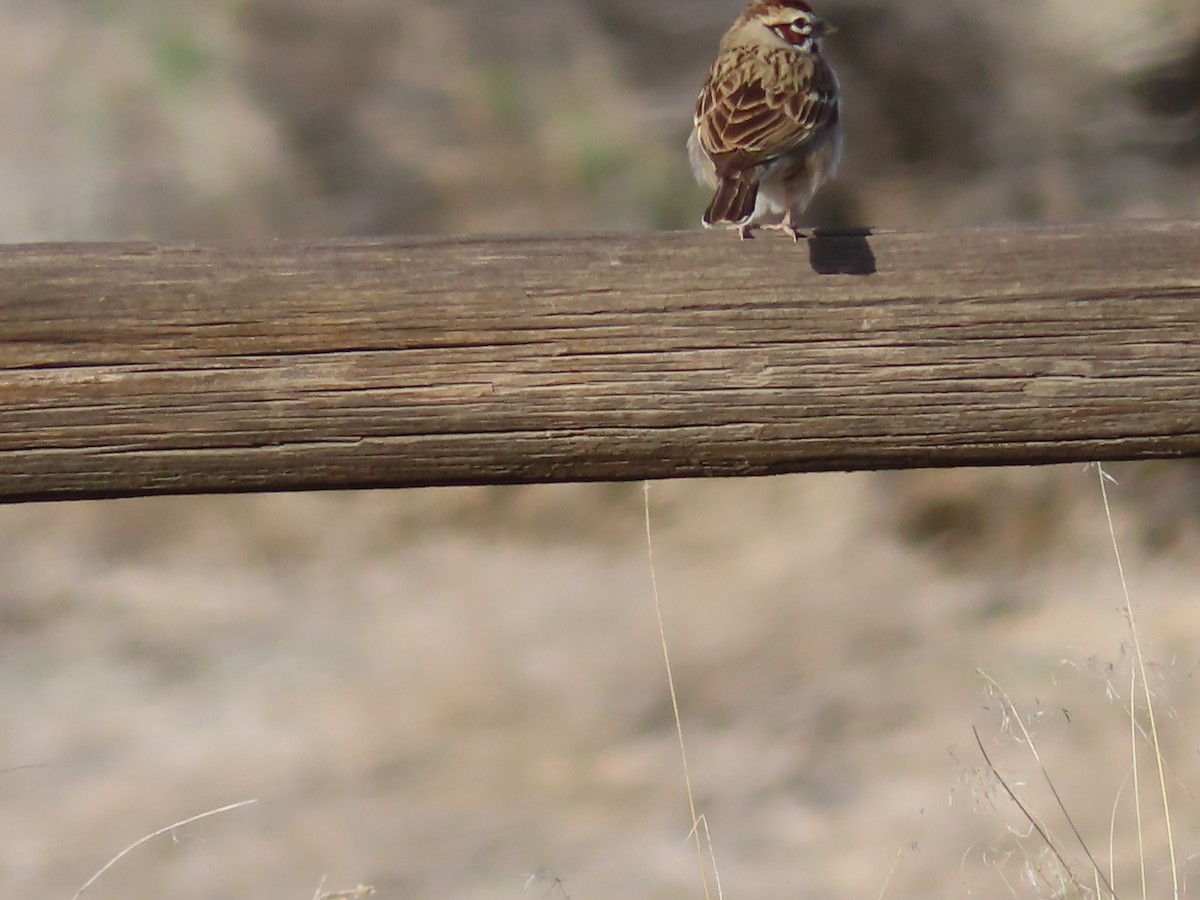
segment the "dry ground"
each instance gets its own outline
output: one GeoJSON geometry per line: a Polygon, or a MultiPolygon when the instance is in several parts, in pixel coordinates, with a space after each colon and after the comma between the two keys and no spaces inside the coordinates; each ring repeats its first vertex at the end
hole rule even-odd
{"type": "MultiPolygon", "coordinates": [[[[3,893],[7,896],[67,896],[124,844],[172,820],[250,796],[260,803],[143,846],[91,889],[92,897],[308,896],[324,874],[335,887],[370,881],[387,897],[521,896],[525,874],[547,869],[575,896],[700,897],[652,603],[639,488],[630,485],[166,500],[0,509],[4,591],[0,693],[6,766],[31,766],[0,774],[3,893]]],[[[1030,714],[1047,765],[1097,853],[1106,854],[1109,811],[1128,777],[1128,718],[1106,691],[1127,691],[1128,635],[1094,472],[1068,466],[1036,471],[909,475],[832,475],[654,485],[651,491],[656,559],[697,792],[730,897],[793,891],[806,897],[874,897],[900,852],[888,896],[1006,896],[996,858],[1011,851],[1005,817],[991,808],[970,726],[978,725],[1012,781],[1034,781],[1038,770],[1005,731],[999,705],[975,670],[982,667],[1030,714]]],[[[1153,500],[1178,493],[1178,477],[1168,468],[1143,481],[1126,465],[1131,485],[1116,487],[1117,517],[1163,717],[1182,854],[1196,849],[1197,736],[1200,621],[1195,614],[1200,532],[1185,518],[1166,536],[1145,530],[1153,500]]],[[[1137,851],[1126,807],[1115,852],[1127,887],[1137,851]]],[[[1151,874],[1161,888],[1165,852],[1152,823],[1151,874]]]]}

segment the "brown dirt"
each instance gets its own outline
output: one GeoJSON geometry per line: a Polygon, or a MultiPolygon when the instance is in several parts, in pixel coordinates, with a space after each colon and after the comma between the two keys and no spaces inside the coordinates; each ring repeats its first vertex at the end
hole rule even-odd
{"type": "MultiPolygon", "coordinates": [[[[372,882],[384,896],[521,896],[524,874],[546,869],[574,896],[700,896],[679,762],[657,640],[637,485],[185,499],[0,508],[4,596],[0,687],[6,766],[33,766],[0,774],[4,895],[68,895],[124,844],[173,820],[249,796],[260,802],[138,849],[92,888],[91,896],[308,896],[326,874],[332,887],[372,882]]],[[[1004,896],[996,857],[1008,851],[1005,819],[989,808],[970,729],[975,723],[1013,781],[1036,782],[1037,768],[1010,737],[977,669],[986,670],[1031,715],[1046,764],[1097,853],[1105,852],[1109,808],[1127,780],[1127,716],[1106,698],[1106,677],[1125,692],[1128,636],[1094,473],[1067,467],[1024,471],[813,476],[653,485],[651,493],[658,574],[699,806],[709,822],[724,884],[731,895],[797,889],[809,896],[876,896],[895,862],[889,897],[924,896],[935,890],[1004,896]]],[[[1200,556],[1194,521],[1181,525],[1168,552],[1148,545],[1141,514],[1149,496],[1177,489],[1178,477],[1162,466],[1147,488],[1113,488],[1145,649],[1154,663],[1182,837],[1192,846],[1196,774],[1194,670],[1200,623],[1192,614],[1200,556]]],[[[1126,880],[1135,851],[1126,810],[1116,852],[1126,880]]],[[[1152,847],[1154,883],[1162,885],[1162,846],[1152,847]]]]}

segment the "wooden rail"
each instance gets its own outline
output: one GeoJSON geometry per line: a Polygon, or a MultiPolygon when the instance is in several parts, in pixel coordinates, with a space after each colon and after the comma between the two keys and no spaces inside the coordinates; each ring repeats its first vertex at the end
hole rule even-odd
{"type": "Polygon", "coordinates": [[[743,244],[727,233],[207,244],[61,244],[0,247],[0,501],[181,493],[742,475],[837,469],[1030,463],[1200,455],[1200,222],[1137,222],[1071,227],[820,234],[796,246],[774,233],[743,244]]]}

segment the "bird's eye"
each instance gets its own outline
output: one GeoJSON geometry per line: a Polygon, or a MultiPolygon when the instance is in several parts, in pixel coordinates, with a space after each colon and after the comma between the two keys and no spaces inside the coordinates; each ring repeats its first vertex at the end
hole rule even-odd
{"type": "Polygon", "coordinates": [[[814,38],[814,32],[820,32],[814,24],[814,20],[808,17],[803,16],[792,20],[773,24],[769,26],[778,36],[783,41],[795,47],[806,48],[810,47],[814,38]]]}

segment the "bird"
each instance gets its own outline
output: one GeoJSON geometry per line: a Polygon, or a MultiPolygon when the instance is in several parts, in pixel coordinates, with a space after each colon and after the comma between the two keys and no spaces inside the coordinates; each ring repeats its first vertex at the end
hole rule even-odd
{"type": "Polygon", "coordinates": [[[696,104],[692,130],[687,143],[691,166],[698,181],[716,191],[701,220],[706,228],[724,224],[737,229],[742,239],[748,238],[755,227],[778,228],[800,240],[799,219],[820,186],[836,173],[842,152],[841,100],[837,77],[820,50],[820,39],[835,30],[801,0],[753,0],[724,35],[696,104]]]}

